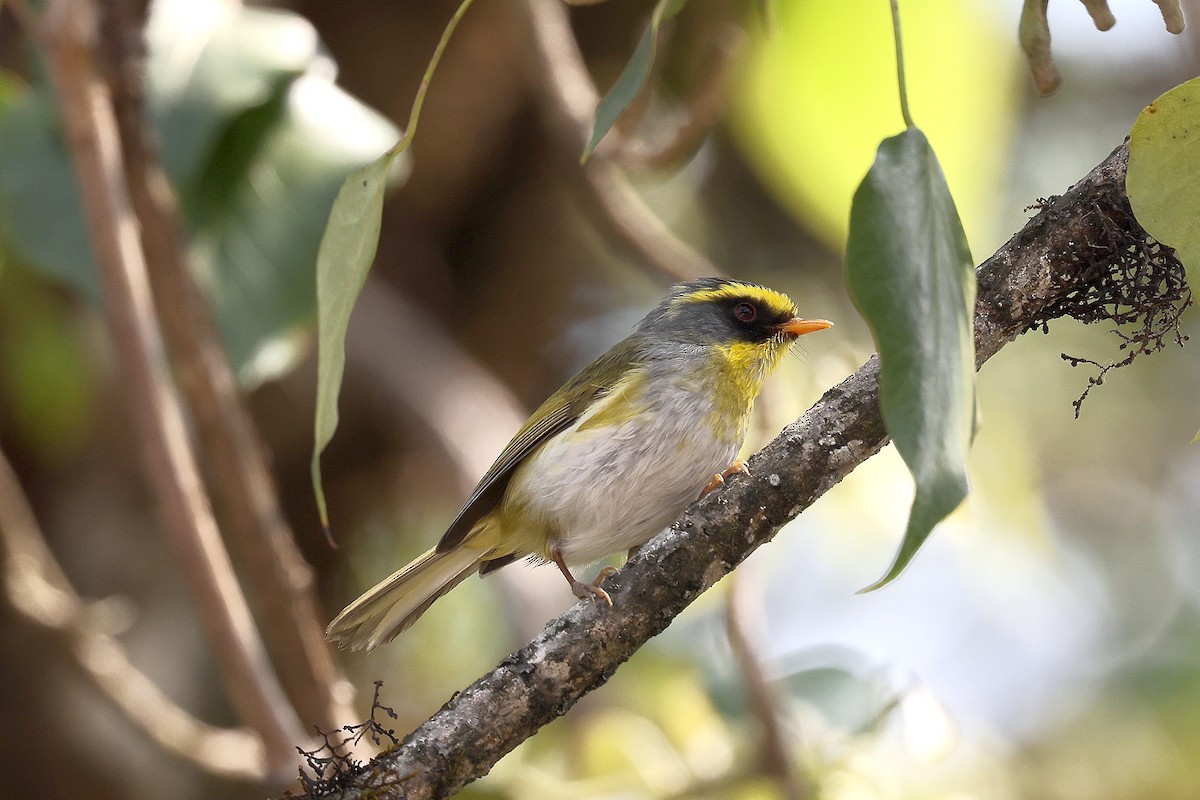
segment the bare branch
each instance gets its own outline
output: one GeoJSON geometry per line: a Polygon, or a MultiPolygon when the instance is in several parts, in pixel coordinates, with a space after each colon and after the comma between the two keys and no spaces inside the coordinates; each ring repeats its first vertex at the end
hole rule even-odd
{"type": "Polygon", "coordinates": [[[121,643],[105,632],[86,603],[77,595],[48,548],[28,502],[7,459],[0,452],[0,548],[3,565],[3,587],[12,607],[27,621],[58,634],[80,668],[132,723],[167,751],[212,774],[233,779],[263,781],[268,776],[261,740],[249,729],[219,729],[199,721],[174,703],[143,673],[133,665],[121,643]]]}
{"type": "Polygon", "coordinates": [[[751,598],[746,574],[739,572],[730,576],[726,600],[726,630],[732,653],[740,671],[753,713],[761,728],[761,745],[757,748],[761,773],[777,781],[786,800],[802,800],[813,796],[813,788],[805,775],[800,772],[792,757],[783,717],[782,699],[766,674],[758,652],[761,646],[761,610],[757,597],[751,598]]]}
{"type": "Polygon", "coordinates": [[[264,632],[288,693],[306,721],[331,731],[355,720],[351,705],[354,690],[335,663],[323,633],[312,570],[301,555],[278,502],[278,495],[253,423],[243,405],[204,296],[189,265],[185,237],[174,193],[161,167],[144,114],[144,41],[145,7],[136,10],[128,0],[104,3],[101,48],[110,68],[113,103],[130,197],[137,216],[157,308],[171,310],[159,318],[174,362],[177,384],[190,410],[208,468],[206,473],[226,532],[258,602],[264,632]]]}
{"type": "Polygon", "coordinates": [[[594,111],[599,99],[571,30],[566,9],[556,0],[526,0],[520,5],[527,13],[531,32],[533,80],[541,89],[541,108],[565,169],[570,170],[588,212],[587,217],[618,248],[629,253],[640,265],[658,276],[673,282],[703,276],[719,276],[723,271],[673,234],[647,206],[602,146],[585,165],[578,161],[591,132],[594,111]]]}
{"type": "MultiPolygon", "coordinates": [[[[878,360],[874,358],[828,393],[750,461],[751,477],[737,476],[685,512],[605,584],[615,604],[608,609],[581,602],[547,625],[541,634],[451,700],[400,745],[345,779],[343,798],[402,798],[417,800],[448,797],[489,770],[497,760],[608,679],[617,668],[686,607],[857,466],[889,442],[878,406],[878,360]]],[[[1072,281],[1103,259],[1094,243],[1113,241],[1107,226],[1120,226],[1128,238],[1109,257],[1121,259],[1129,241],[1147,239],[1128,209],[1123,186],[1128,153],[1123,145],[1067,193],[1046,203],[1042,211],[977,271],[976,348],[979,366],[1022,332],[1042,325],[1053,316],[1071,315],[1070,300],[1080,286],[1072,281]]],[[[1182,270],[1176,259],[1168,267],[1182,270]]]]}
{"type": "Polygon", "coordinates": [[[137,220],[128,198],[118,134],[109,93],[96,68],[97,10],[92,0],[54,0],[46,11],[44,34],[47,54],[83,202],[85,216],[102,287],[108,323],[129,396],[130,409],[148,475],[160,501],[167,528],[180,557],[202,621],[235,704],[244,720],[262,737],[269,774],[284,777],[297,760],[292,745],[302,737],[301,728],[275,676],[222,542],[189,445],[183,414],[166,373],[164,350],[149,287],[137,220]]]}

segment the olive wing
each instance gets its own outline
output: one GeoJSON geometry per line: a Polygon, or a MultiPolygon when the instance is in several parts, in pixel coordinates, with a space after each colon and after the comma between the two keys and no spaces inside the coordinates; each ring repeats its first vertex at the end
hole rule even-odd
{"type": "Polygon", "coordinates": [[[437,545],[437,552],[445,552],[461,544],[478,522],[498,506],[516,468],[545,442],[573,425],[593,402],[609,393],[633,363],[632,355],[635,350],[627,339],[579,373],[547,400],[532,416],[504,449],[480,481],[437,545]]]}

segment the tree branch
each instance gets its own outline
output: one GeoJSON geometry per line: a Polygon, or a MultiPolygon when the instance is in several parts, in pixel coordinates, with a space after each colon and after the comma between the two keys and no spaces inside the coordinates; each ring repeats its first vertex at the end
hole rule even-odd
{"type": "Polygon", "coordinates": [[[205,298],[188,263],[186,241],[175,195],[160,164],[144,113],[144,38],[146,6],[134,7],[133,0],[112,0],[104,4],[100,48],[109,64],[113,106],[131,202],[137,218],[157,308],[170,310],[159,318],[173,360],[178,387],[194,417],[195,430],[208,467],[206,474],[227,536],[257,600],[262,618],[261,628],[275,657],[284,686],[304,719],[329,731],[353,722],[353,688],[336,665],[324,636],[312,570],[302,557],[280,507],[277,492],[252,420],[244,407],[205,298]]]}
{"type": "MultiPolygon", "coordinates": [[[[342,779],[342,798],[446,798],[485,773],[500,758],[606,680],[650,638],[663,630],[681,611],[851,471],[889,442],[878,406],[878,360],[874,358],[828,393],[749,462],[753,477],[738,476],[690,508],[604,585],[614,600],[611,609],[581,602],[547,625],[541,634],[454,698],[396,748],[342,779]]],[[[1146,242],[1148,238],[1132,218],[1123,189],[1128,150],[1122,145],[1066,194],[1045,203],[1040,213],[978,269],[979,291],[976,309],[977,364],[981,364],[1021,333],[1088,303],[1081,280],[1103,280],[1095,275],[1126,258],[1132,242],[1146,242]]]]}
{"type": "Polygon", "coordinates": [[[260,736],[270,774],[282,777],[296,760],[293,748],[302,730],[274,674],[222,542],[189,445],[183,414],[166,373],[163,345],[147,280],[145,257],[138,234],[138,224],[128,196],[117,129],[109,93],[96,65],[97,9],[91,0],[54,0],[47,9],[42,32],[72,160],[79,183],[87,226],[102,286],[107,320],[128,393],[131,415],[150,481],[159,499],[168,531],[178,552],[204,626],[234,703],[243,719],[260,736]]]}
{"type": "Polygon", "coordinates": [[[3,567],[2,584],[11,606],[28,621],[57,634],[79,667],[133,724],[164,749],[213,775],[248,781],[266,781],[268,774],[261,739],[247,728],[228,729],[216,728],[198,720],[167,697],[150,678],[134,666],[122,644],[103,629],[92,609],[77,595],[47,545],[30,506],[7,459],[0,452],[0,563],[3,567]]]}
{"type": "Polygon", "coordinates": [[[759,771],[776,782],[784,800],[806,800],[815,796],[815,787],[808,776],[795,764],[785,723],[786,697],[767,675],[758,652],[760,647],[761,605],[759,596],[751,597],[749,593],[752,589],[748,584],[746,570],[730,576],[727,591],[725,615],[726,634],[753,715],[761,730],[757,750],[759,771]]]}

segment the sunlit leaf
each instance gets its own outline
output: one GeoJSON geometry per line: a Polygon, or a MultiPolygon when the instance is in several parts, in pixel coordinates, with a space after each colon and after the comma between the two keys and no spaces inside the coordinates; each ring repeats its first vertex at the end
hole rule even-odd
{"type": "Polygon", "coordinates": [[[328,516],[321,478],[319,456],[332,438],[338,423],[337,403],[345,364],[344,343],[351,311],[365,281],[377,249],[381,221],[383,198],[392,164],[399,153],[389,150],[373,162],[355,171],[344,182],[334,202],[320,246],[317,261],[317,293],[321,316],[318,332],[318,376],[311,474],[323,526],[328,527],[328,516]]]}
{"type": "Polygon", "coordinates": [[[658,30],[663,23],[670,20],[685,4],[687,0],[658,0],[648,25],[630,59],[617,80],[597,106],[593,131],[581,157],[581,161],[586,161],[623,112],[636,98],[649,77],[655,57],[658,30]]]}
{"type": "Polygon", "coordinates": [[[876,160],[854,196],[846,258],[848,287],[852,298],[871,327],[881,357],[881,405],[888,431],[915,479],[916,494],[901,548],[886,575],[867,589],[878,588],[899,575],[939,521],[956,508],[968,492],[966,460],[975,425],[973,321],[975,277],[967,241],[937,159],[921,131],[913,127],[881,143],[876,160]]]}
{"type": "Polygon", "coordinates": [[[341,186],[328,217],[321,240],[317,259],[318,355],[317,397],[314,421],[314,443],[310,467],[312,483],[322,525],[328,538],[330,532],[327,507],[320,467],[320,456],[332,438],[338,423],[338,399],[345,364],[344,343],[351,311],[365,281],[377,249],[381,221],[383,197],[393,165],[403,156],[415,135],[424,101],[437,66],[456,27],[474,1],[463,0],[446,26],[426,69],[415,97],[405,133],[393,146],[372,162],[352,173],[341,186]]]}
{"type": "Polygon", "coordinates": [[[1144,229],[1157,240],[1173,248],[1194,279],[1200,260],[1200,192],[1196,191],[1200,184],[1200,77],[1177,86],[1158,98],[1140,113],[1130,134],[1126,188],[1135,217],[1144,229]]]}
{"type": "Polygon", "coordinates": [[[281,97],[290,83],[322,61],[319,38],[310,22],[292,12],[272,9],[244,8],[236,4],[187,0],[154,0],[147,28],[147,110],[159,135],[162,162],[174,185],[186,192],[208,166],[219,139],[226,139],[229,124],[251,109],[261,108],[281,97]]]}

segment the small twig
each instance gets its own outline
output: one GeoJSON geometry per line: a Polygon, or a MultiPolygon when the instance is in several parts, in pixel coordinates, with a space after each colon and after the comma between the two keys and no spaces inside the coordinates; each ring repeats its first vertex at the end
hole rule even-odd
{"type": "Polygon", "coordinates": [[[44,32],[48,59],[82,199],[87,226],[102,287],[107,320],[129,399],[129,408],[150,481],[158,497],[168,531],[180,557],[200,617],[239,714],[262,738],[269,775],[286,776],[296,761],[292,745],[301,738],[301,728],[275,676],[219,534],[191,452],[184,418],[166,372],[164,349],[149,288],[145,260],[126,186],[117,126],[108,90],[96,67],[97,9],[91,0],[53,0],[46,13],[44,32]]]}
{"type": "MultiPolygon", "coordinates": [[[[299,770],[299,783],[309,798],[331,797],[339,793],[343,785],[351,785],[356,770],[361,766],[354,756],[355,751],[361,749],[364,739],[371,741],[377,749],[383,746],[394,747],[400,743],[389,723],[399,718],[395,711],[381,702],[380,693],[384,682],[377,680],[374,684],[374,692],[368,718],[363,722],[344,725],[339,729],[328,731],[316,728],[319,744],[307,750],[298,746],[297,751],[303,757],[306,767],[299,770]],[[381,714],[388,719],[378,719],[381,714]]],[[[395,783],[400,783],[413,777],[415,772],[401,778],[395,783]]],[[[294,797],[290,791],[285,793],[286,798],[294,797]]]]}
{"type": "Polygon", "coordinates": [[[900,16],[898,0],[890,0],[891,15],[894,38],[894,43],[898,89],[901,112],[906,127],[911,128],[915,126],[909,109],[905,73],[900,16]]]}
{"type": "Polygon", "coordinates": [[[411,143],[417,131],[420,117],[433,77],[456,28],[475,0],[460,0],[460,4],[444,29],[418,86],[410,112],[409,120],[399,141],[391,148],[391,152],[398,153],[406,149],[411,143]]]}
{"type": "Polygon", "coordinates": [[[758,654],[760,647],[761,610],[749,595],[747,575],[735,572],[730,578],[726,596],[726,632],[734,658],[738,665],[754,716],[758,720],[762,734],[761,742],[758,753],[761,772],[776,781],[787,800],[802,800],[813,796],[813,787],[795,764],[790,751],[787,733],[781,715],[784,702],[767,676],[758,654]]]}
{"type": "Polygon", "coordinates": [[[660,278],[675,281],[723,273],[716,265],[675,236],[649,208],[606,153],[597,151],[584,165],[579,165],[579,156],[591,133],[592,117],[599,99],[571,30],[566,10],[557,0],[526,0],[522,5],[526,12],[533,42],[531,64],[534,71],[533,80],[539,87],[548,130],[558,147],[563,169],[570,170],[588,213],[587,217],[609,241],[632,256],[638,264],[660,278]]]}
{"type": "Polygon", "coordinates": [[[352,720],[352,688],[335,663],[324,637],[311,567],[304,561],[278,502],[277,492],[253,423],[239,397],[235,378],[223,351],[208,305],[188,262],[186,239],[175,196],[158,160],[157,150],[145,121],[143,8],[140,17],[129,1],[104,3],[101,46],[110,69],[113,103],[131,201],[137,217],[157,308],[171,309],[160,317],[181,393],[194,416],[195,429],[208,467],[207,479],[222,514],[221,521],[258,602],[264,632],[287,691],[303,718],[331,730],[352,720]]]}
{"type": "Polygon", "coordinates": [[[3,588],[12,607],[26,620],[58,635],[75,663],[118,708],[129,721],[167,751],[216,776],[244,780],[263,781],[268,777],[261,740],[251,730],[216,728],[198,720],[173,702],[143,673],[132,664],[122,644],[103,630],[92,612],[74,590],[46,544],[34,514],[7,459],[0,452],[0,558],[3,588]]]}

